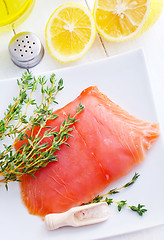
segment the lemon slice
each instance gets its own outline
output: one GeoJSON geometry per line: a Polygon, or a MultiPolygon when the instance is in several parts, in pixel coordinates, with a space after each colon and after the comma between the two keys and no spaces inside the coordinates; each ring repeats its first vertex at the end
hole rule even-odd
{"type": "Polygon", "coordinates": [[[76,60],[82,57],[89,49],[94,41],[96,33],[95,23],[91,12],[81,4],[68,3],[70,4],[64,4],[54,11],[49,20],[47,24],[45,33],[46,37],[46,41],[47,47],[51,55],[56,59],[61,62],[71,62],[76,60]]]}
{"type": "Polygon", "coordinates": [[[113,41],[123,41],[134,38],[142,33],[147,30],[150,25],[156,21],[160,14],[162,8],[162,4],[163,0],[106,0],[96,0],[94,8],[94,15],[97,29],[100,34],[101,35],[108,40],[113,41]],[[156,10],[156,15],[155,13],[154,9],[156,10]]]}

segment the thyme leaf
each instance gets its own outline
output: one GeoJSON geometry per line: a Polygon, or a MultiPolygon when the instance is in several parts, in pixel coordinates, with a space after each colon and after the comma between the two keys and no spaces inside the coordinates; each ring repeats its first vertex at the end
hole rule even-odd
{"type": "Polygon", "coordinates": [[[135,182],[138,178],[140,175],[137,173],[135,173],[135,174],[130,182],[126,183],[122,188],[125,188],[135,183],[135,182]]]}
{"type": "Polygon", "coordinates": [[[138,204],[137,208],[136,206],[129,206],[129,208],[133,211],[137,212],[141,217],[143,214],[144,213],[148,210],[146,209],[142,208],[146,206],[139,204],[138,204]]]}

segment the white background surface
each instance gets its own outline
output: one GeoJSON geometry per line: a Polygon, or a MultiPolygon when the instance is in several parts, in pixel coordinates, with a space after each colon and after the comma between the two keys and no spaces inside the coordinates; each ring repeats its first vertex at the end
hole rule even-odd
{"type": "MultiPolygon", "coordinates": [[[[143,48],[147,61],[154,97],[156,107],[161,126],[161,130],[164,134],[164,97],[163,93],[164,87],[164,10],[162,14],[158,21],[148,32],[136,39],[127,42],[121,43],[113,43],[103,40],[104,45],[106,50],[109,57],[117,54],[132,50],[138,48],[143,48]]],[[[36,3],[32,13],[26,21],[19,27],[16,30],[17,33],[21,31],[31,31],[35,33],[39,36],[42,42],[45,47],[44,30],[45,26],[48,19],[53,10],[62,3],[69,2],[78,2],[86,5],[85,0],[74,0],[69,1],[63,0],[36,0],[36,3]]],[[[74,63],[66,64],[62,64],[57,62],[48,54],[46,49],[44,58],[40,64],[32,70],[35,73],[39,73],[60,68],[78,65],[107,57],[103,47],[100,40],[98,35],[92,47],[86,55],[81,59],[74,63]]],[[[9,41],[13,36],[13,32],[2,34],[0,36],[0,80],[12,77],[16,77],[20,76],[23,70],[15,66],[11,61],[7,50],[9,41]]],[[[159,227],[148,230],[125,235],[113,238],[110,240],[134,240],[138,239],[149,240],[164,240],[164,227],[159,227]]],[[[87,0],[89,6],[92,10],[94,0],[87,0]]],[[[164,211],[162,208],[161,211],[164,211]]]]}

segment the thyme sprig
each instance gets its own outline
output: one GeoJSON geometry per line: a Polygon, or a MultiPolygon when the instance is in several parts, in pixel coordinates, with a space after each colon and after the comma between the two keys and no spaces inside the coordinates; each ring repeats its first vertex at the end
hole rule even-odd
{"type": "Polygon", "coordinates": [[[135,173],[132,179],[127,183],[121,187],[120,188],[116,188],[112,189],[107,193],[101,196],[111,195],[112,194],[116,194],[120,192],[120,190],[126,188],[135,183],[135,182],[138,178],[140,175],[137,173],[135,173]]]}
{"type": "Polygon", "coordinates": [[[9,105],[5,113],[5,117],[0,121],[0,140],[3,140],[5,136],[11,137],[15,137],[17,133],[18,133],[25,129],[25,127],[21,129],[19,128],[25,124],[27,129],[35,123],[40,123],[40,117],[44,118],[44,115],[51,115],[53,110],[49,108],[51,102],[57,103],[55,100],[57,93],[63,89],[63,81],[61,78],[58,83],[55,78],[55,74],[52,74],[49,80],[51,85],[49,86],[47,85],[47,81],[45,77],[38,77],[37,79],[33,77],[31,73],[25,72],[22,76],[21,80],[16,80],[19,87],[19,91],[18,96],[13,98],[14,103],[9,105]],[[42,100],[39,106],[36,102],[32,97],[33,94],[40,85],[41,89],[42,100]],[[30,105],[36,105],[35,114],[27,119],[27,111],[30,105]],[[23,106],[26,105],[25,111],[23,113],[23,106]],[[17,121],[17,124],[13,124],[13,121],[17,121]]]}
{"type": "Polygon", "coordinates": [[[9,105],[5,113],[4,117],[0,122],[0,141],[3,142],[7,137],[16,138],[16,139],[12,145],[7,145],[3,144],[4,148],[0,153],[0,175],[1,177],[0,182],[5,183],[6,188],[8,188],[8,182],[13,181],[20,181],[20,178],[25,174],[29,174],[35,177],[35,172],[39,169],[46,166],[50,162],[57,161],[57,156],[55,152],[60,149],[61,145],[64,144],[68,145],[67,141],[71,134],[73,124],[77,121],[76,116],[85,108],[80,103],[76,110],[75,115],[71,117],[70,115],[62,122],[58,131],[56,128],[49,127],[47,124],[49,119],[50,120],[58,118],[58,115],[54,114],[50,106],[51,102],[57,104],[55,98],[58,92],[63,89],[63,80],[56,81],[55,74],[52,74],[48,82],[45,77],[40,77],[36,78],[26,72],[25,72],[20,80],[17,80],[19,88],[19,92],[17,97],[13,98],[14,103],[9,105]],[[33,94],[40,86],[41,98],[40,105],[32,98],[33,94]],[[28,119],[27,112],[30,106],[35,107],[32,114],[28,119]],[[23,140],[22,145],[16,152],[14,146],[19,142],[23,140]],[[44,127],[47,131],[42,131],[44,127]],[[30,133],[26,134],[28,130],[30,133]],[[40,134],[41,131],[45,133],[40,134]]]}
{"type": "Polygon", "coordinates": [[[96,196],[93,200],[85,204],[97,203],[100,202],[105,202],[109,205],[111,205],[113,203],[117,204],[117,208],[119,212],[121,211],[123,207],[126,207],[133,211],[137,213],[141,216],[148,210],[144,208],[146,206],[144,205],[139,204],[136,206],[131,206],[127,204],[127,200],[116,201],[111,198],[106,197],[105,199],[104,196],[110,195],[114,194],[119,193],[120,190],[128,187],[135,183],[135,182],[138,178],[140,175],[137,173],[135,173],[135,174],[132,179],[132,180],[127,183],[121,187],[119,188],[115,188],[109,191],[108,193],[101,195],[96,196]]]}

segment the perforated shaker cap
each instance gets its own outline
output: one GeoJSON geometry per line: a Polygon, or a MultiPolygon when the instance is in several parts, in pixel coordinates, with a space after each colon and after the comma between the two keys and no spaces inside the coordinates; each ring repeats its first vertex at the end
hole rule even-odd
{"type": "Polygon", "coordinates": [[[11,40],[9,44],[9,53],[12,60],[16,65],[22,68],[31,68],[37,65],[41,60],[44,54],[44,50],[42,44],[40,40],[34,33],[28,32],[22,32],[20,33],[15,35],[11,40]]]}

